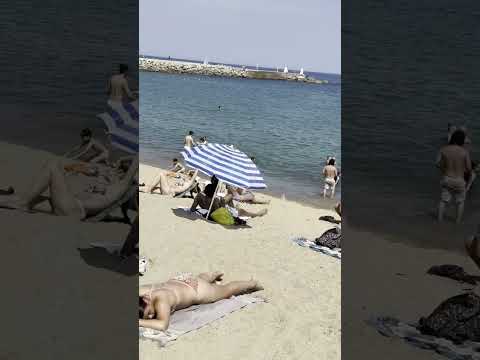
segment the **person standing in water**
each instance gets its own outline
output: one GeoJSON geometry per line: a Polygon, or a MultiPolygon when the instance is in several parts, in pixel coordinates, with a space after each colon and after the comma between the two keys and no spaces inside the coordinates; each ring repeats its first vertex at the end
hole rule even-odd
{"type": "Polygon", "coordinates": [[[128,66],[125,64],[119,64],[119,74],[116,74],[111,77],[108,83],[107,90],[109,97],[109,101],[117,102],[121,102],[127,100],[134,99],[136,98],[129,88],[127,76],[128,72],[128,66]]]}
{"type": "Polygon", "coordinates": [[[335,166],[335,159],[331,157],[328,161],[327,165],[323,168],[324,184],[323,197],[326,197],[327,191],[330,191],[330,197],[333,198],[334,196],[336,181],[338,177],[338,172],[336,167],[335,166]]]}
{"type": "Polygon", "coordinates": [[[443,221],[446,206],[454,197],[456,204],[456,224],[460,223],[464,212],[464,205],[466,194],[466,184],[465,177],[470,177],[472,172],[472,166],[469,152],[464,148],[465,138],[465,133],[461,130],[456,130],[452,135],[449,144],[441,149],[437,159],[437,165],[441,172],[441,198],[438,210],[438,222],[443,221]]]}
{"type": "Polygon", "coordinates": [[[191,148],[196,145],[196,144],[193,137],[194,133],[193,131],[189,131],[188,133],[189,134],[185,136],[184,142],[184,146],[190,148],[191,148]]]}

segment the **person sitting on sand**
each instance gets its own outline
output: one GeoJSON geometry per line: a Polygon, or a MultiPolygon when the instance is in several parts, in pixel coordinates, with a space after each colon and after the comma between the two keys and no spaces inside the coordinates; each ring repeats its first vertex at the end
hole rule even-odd
{"type": "Polygon", "coordinates": [[[438,221],[443,221],[444,213],[447,205],[454,196],[457,208],[456,222],[460,223],[463,215],[466,192],[466,185],[465,176],[471,176],[472,166],[468,151],[463,147],[465,139],[465,132],[458,130],[453,133],[449,144],[440,150],[437,160],[437,165],[441,172],[441,199],[438,210],[438,221]]]}
{"type": "Polygon", "coordinates": [[[330,197],[333,198],[334,196],[336,183],[338,176],[338,172],[336,167],[335,166],[335,159],[331,157],[328,161],[327,165],[323,168],[324,184],[323,197],[326,197],[327,191],[330,191],[330,197]]]}
{"type": "MultiPolygon", "coordinates": [[[[55,159],[48,161],[38,174],[37,178],[29,188],[29,192],[22,196],[16,195],[1,197],[0,202],[0,207],[25,211],[31,211],[37,205],[45,200],[49,200],[54,214],[60,216],[70,216],[82,220],[89,216],[94,216],[116,203],[126,192],[133,183],[136,174],[138,170],[138,157],[131,157],[128,169],[113,183],[99,191],[89,184],[85,184],[80,190],[72,188],[68,181],[67,173],[79,173],[89,177],[96,177],[99,171],[97,167],[91,164],[75,162],[69,162],[64,159],[55,159]],[[50,197],[41,196],[47,189],[50,197]]],[[[118,164],[124,167],[125,160],[118,164]]]]}
{"type": "Polygon", "coordinates": [[[184,173],[186,169],[185,168],[179,161],[176,157],[172,161],[172,166],[167,170],[175,174],[182,173],[184,173]]]}
{"type": "Polygon", "coordinates": [[[197,182],[196,177],[197,179],[198,170],[194,171],[185,181],[183,184],[176,183],[176,179],[172,178],[167,175],[170,173],[161,170],[157,178],[153,182],[151,186],[147,188],[146,192],[151,194],[158,189],[162,195],[170,195],[174,196],[182,193],[186,191],[190,188],[197,182]]]}
{"type": "Polygon", "coordinates": [[[188,133],[189,134],[185,136],[184,142],[184,146],[188,148],[191,148],[195,146],[196,144],[193,137],[194,133],[193,131],[189,131],[188,133]]]}
{"type": "Polygon", "coordinates": [[[233,199],[233,200],[252,204],[269,204],[271,200],[261,200],[257,199],[253,193],[251,191],[236,187],[232,185],[228,185],[226,186],[228,194],[232,195],[233,199]]]}
{"type": "Polygon", "coordinates": [[[64,157],[72,160],[76,160],[84,162],[94,163],[107,162],[109,157],[109,153],[107,149],[98,141],[94,139],[91,129],[86,128],[81,131],[80,135],[81,141],[80,145],[74,148],[65,154],[64,157]]]}
{"type": "Polygon", "coordinates": [[[168,329],[171,314],[178,310],[184,309],[194,305],[213,303],[231,297],[263,290],[264,289],[256,280],[242,281],[233,281],[225,284],[221,284],[223,273],[219,272],[214,272],[210,273],[202,273],[197,276],[189,274],[182,274],[163,283],[139,286],[139,326],[160,331],[164,331],[168,329]]]}
{"type": "Polygon", "coordinates": [[[208,144],[207,139],[204,135],[203,137],[200,137],[199,142],[198,140],[197,145],[206,145],[208,144]]]}
{"type": "Polygon", "coordinates": [[[191,207],[191,212],[195,212],[199,205],[202,209],[209,210],[211,204],[212,204],[210,213],[212,213],[216,210],[223,207],[227,209],[235,219],[241,216],[251,217],[251,218],[264,216],[268,213],[267,208],[255,213],[245,210],[237,206],[233,202],[233,196],[229,194],[222,198],[216,197],[214,198],[216,186],[212,183],[206,186],[203,192],[197,194],[191,207]],[[213,205],[212,203],[213,198],[213,205]]]}

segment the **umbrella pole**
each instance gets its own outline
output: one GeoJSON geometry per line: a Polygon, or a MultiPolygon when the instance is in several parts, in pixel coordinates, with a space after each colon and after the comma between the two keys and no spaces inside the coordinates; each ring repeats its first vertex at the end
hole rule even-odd
{"type": "Polygon", "coordinates": [[[210,204],[208,212],[206,218],[208,220],[214,200],[215,200],[218,190],[222,182],[220,180],[217,184],[215,191],[210,204]]]}

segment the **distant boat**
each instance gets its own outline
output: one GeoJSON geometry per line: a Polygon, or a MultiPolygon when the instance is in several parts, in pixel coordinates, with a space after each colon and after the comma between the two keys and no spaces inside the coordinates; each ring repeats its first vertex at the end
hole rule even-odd
{"type": "Polygon", "coordinates": [[[288,69],[286,65],[283,72],[285,73],[288,73],[288,69]]]}
{"type": "Polygon", "coordinates": [[[206,57],[203,62],[203,65],[208,65],[208,62],[206,57]]]}
{"type": "Polygon", "coordinates": [[[301,67],[300,74],[301,75],[303,76],[304,74],[304,69],[302,68],[301,67]]]}

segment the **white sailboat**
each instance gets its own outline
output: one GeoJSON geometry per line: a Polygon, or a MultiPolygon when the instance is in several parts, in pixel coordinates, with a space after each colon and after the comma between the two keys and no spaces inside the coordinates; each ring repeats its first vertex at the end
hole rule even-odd
{"type": "Polygon", "coordinates": [[[288,69],[286,65],[283,72],[285,73],[288,73],[288,69]]]}
{"type": "Polygon", "coordinates": [[[208,62],[206,57],[203,62],[203,65],[208,65],[208,62]]]}

